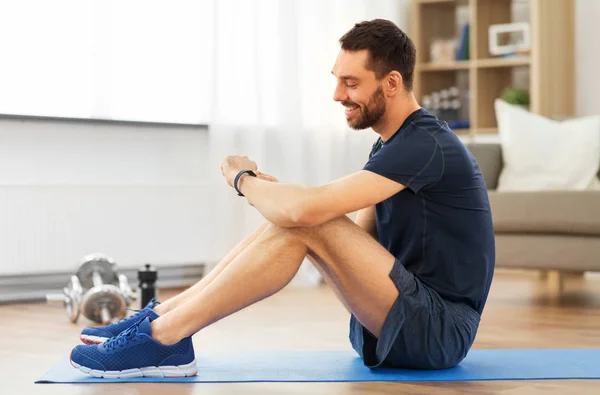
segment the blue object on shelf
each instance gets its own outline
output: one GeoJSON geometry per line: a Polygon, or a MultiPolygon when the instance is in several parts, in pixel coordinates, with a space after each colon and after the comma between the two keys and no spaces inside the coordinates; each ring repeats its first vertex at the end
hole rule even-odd
{"type": "Polygon", "coordinates": [[[468,120],[456,120],[454,121],[449,121],[447,122],[449,127],[452,129],[463,129],[470,128],[470,121],[468,120]]]}
{"type": "Polygon", "coordinates": [[[469,35],[470,29],[469,24],[463,25],[459,39],[458,45],[455,56],[455,60],[459,61],[466,60],[470,60],[469,43],[469,35]]]}

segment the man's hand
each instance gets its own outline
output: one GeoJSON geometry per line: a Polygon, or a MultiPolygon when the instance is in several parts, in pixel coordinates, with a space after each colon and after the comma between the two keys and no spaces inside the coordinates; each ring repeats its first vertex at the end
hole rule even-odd
{"type": "Polygon", "coordinates": [[[378,237],[376,225],[376,209],[374,205],[359,210],[357,214],[356,218],[354,222],[372,236],[376,240],[378,240],[378,237]]]}
{"type": "Polygon", "coordinates": [[[224,158],[221,167],[222,174],[225,178],[227,183],[230,187],[233,187],[233,183],[236,176],[239,171],[244,170],[250,170],[257,171],[257,166],[255,162],[250,160],[247,156],[239,156],[231,155],[224,158]]]}
{"type": "Polygon", "coordinates": [[[279,182],[279,180],[275,177],[259,171],[255,171],[255,172],[258,178],[261,179],[272,182],[279,182]]]}

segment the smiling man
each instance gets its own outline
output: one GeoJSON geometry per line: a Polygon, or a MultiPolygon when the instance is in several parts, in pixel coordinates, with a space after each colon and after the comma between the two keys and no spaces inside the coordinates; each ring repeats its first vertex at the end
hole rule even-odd
{"type": "Polygon", "coordinates": [[[232,250],[213,271],[191,288],[162,304],[152,303],[125,320],[102,328],[87,328],[82,334],[83,340],[102,344],[75,347],[71,355],[73,365],[90,374],[108,377],[128,377],[138,375],[190,376],[196,373],[191,336],[203,328],[279,291],[291,281],[307,255],[332,287],[350,314],[350,342],[367,367],[398,367],[437,369],[455,366],[465,357],[475,338],[493,275],[495,259],[494,234],[486,187],[477,162],[448,126],[419,106],[411,90],[416,52],[410,39],[394,23],[384,20],[373,20],[357,24],[340,39],[341,48],[332,71],[337,83],[333,98],[343,106],[348,124],[355,129],[371,129],[378,137],[362,170],[322,186],[312,187],[278,182],[274,177],[259,172],[256,163],[246,157],[229,156],[224,159],[221,170],[226,182],[259,211],[267,221],[232,250]],[[346,215],[357,211],[356,222],[351,221],[346,215]]]}

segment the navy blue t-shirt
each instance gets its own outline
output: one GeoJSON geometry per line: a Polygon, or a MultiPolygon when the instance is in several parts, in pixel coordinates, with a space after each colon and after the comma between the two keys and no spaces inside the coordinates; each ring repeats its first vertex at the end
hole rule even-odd
{"type": "Polygon", "coordinates": [[[421,108],[411,114],[396,133],[385,142],[378,138],[363,169],[379,174],[407,186],[402,191],[376,205],[376,223],[379,241],[405,268],[447,300],[466,303],[481,315],[489,290],[495,264],[495,243],[491,212],[486,185],[476,159],[445,123],[421,108]]]}

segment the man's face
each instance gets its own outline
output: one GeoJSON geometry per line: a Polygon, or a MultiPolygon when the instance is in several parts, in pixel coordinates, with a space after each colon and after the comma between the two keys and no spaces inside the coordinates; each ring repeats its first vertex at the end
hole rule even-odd
{"type": "Polygon", "coordinates": [[[385,113],[386,105],[386,99],[383,93],[381,81],[377,81],[374,71],[366,69],[368,57],[368,51],[364,50],[353,52],[349,52],[341,50],[336,60],[332,73],[338,79],[334,95],[334,100],[340,102],[346,109],[345,113],[348,125],[352,128],[357,130],[364,129],[371,127],[379,122],[385,113]]]}

